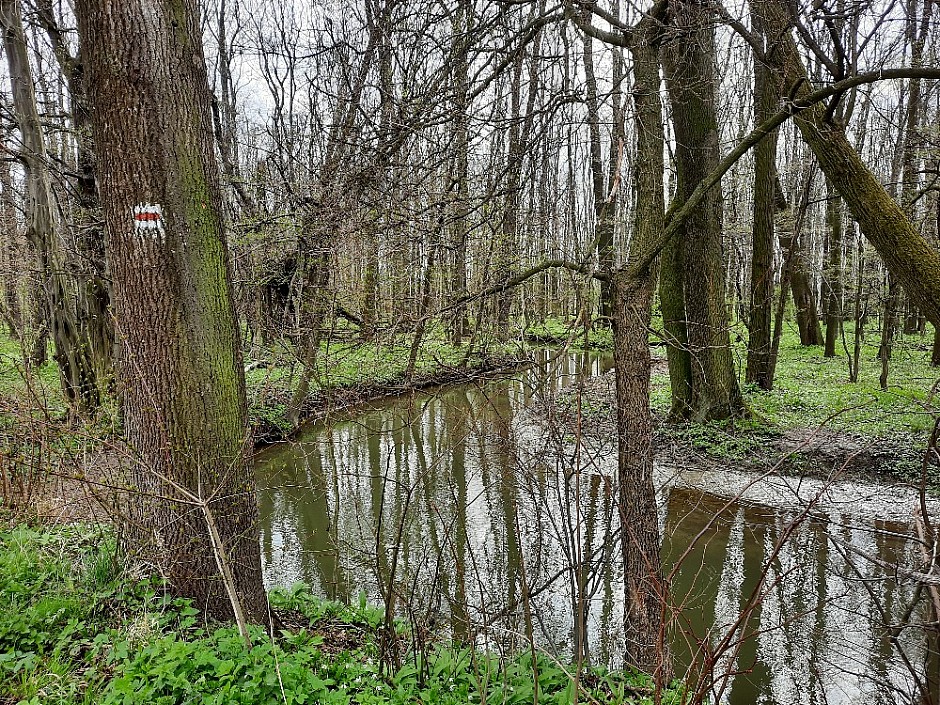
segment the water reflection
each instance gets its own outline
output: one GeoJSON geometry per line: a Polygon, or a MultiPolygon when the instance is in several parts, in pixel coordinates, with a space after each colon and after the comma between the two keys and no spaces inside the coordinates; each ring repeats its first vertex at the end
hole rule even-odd
{"type": "MultiPolygon", "coordinates": [[[[598,449],[561,434],[544,436],[535,446],[521,411],[576,378],[605,372],[610,362],[588,355],[563,356],[551,362],[546,355],[539,366],[516,380],[496,381],[381,403],[351,417],[307,429],[297,442],[268,449],[259,460],[263,560],[268,584],[286,585],[303,580],[324,596],[349,601],[360,591],[428,624],[448,625],[456,638],[494,649],[515,649],[528,638],[564,658],[576,657],[616,666],[622,654],[622,609],[611,466],[598,449]]],[[[699,675],[703,663],[715,664],[715,672],[728,674],[710,684],[713,701],[727,703],[883,703],[913,700],[914,682],[883,626],[901,621],[916,595],[877,566],[858,559],[844,547],[855,546],[887,563],[917,564],[913,546],[899,537],[905,527],[837,514],[806,519],[797,508],[774,509],[720,498],[700,488],[675,485],[662,470],[661,519],[664,530],[663,564],[672,572],[672,593],[677,606],[670,640],[680,671],[699,675]]],[[[907,629],[898,638],[918,670],[928,656],[918,633],[907,629]]],[[[918,606],[915,619],[928,619],[918,606]]]]}

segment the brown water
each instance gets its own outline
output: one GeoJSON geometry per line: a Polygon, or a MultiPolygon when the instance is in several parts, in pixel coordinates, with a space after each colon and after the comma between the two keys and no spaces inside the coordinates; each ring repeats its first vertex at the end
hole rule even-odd
{"type": "MultiPolygon", "coordinates": [[[[550,362],[545,352],[541,364],[515,378],[447,389],[378,403],[328,425],[309,426],[294,443],[271,447],[259,457],[262,552],[268,584],[285,586],[304,580],[323,596],[349,601],[361,593],[380,603],[392,584],[397,611],[485,648],[517,650],[529,636],[544,650],[568,659],[582,640],[592,662],[616,666],[621,659],[622,583],[618,569],[610,449],[585,446],[533,426],[526,407],[574,379],[607,371],[610,361],[588,355],[563,355],[550,362]],[[574,614],[583,614],[584,630],[574,630],[574,614]]],[[[909,528],[876,519],[859,500],[844,508],[822,507],[807,519],[799,502],[777,507],[723,498],[721,482],[692,481],[667,468],[660,468],[660,513],[664,536],[663,565],[672,575],[675,626],[669,639],[680,673],[697,669],[705,652],[727,645],[715,658],[714,701],[733,703],[915,703],[915,679],[940,670],[936,662],[928,665],[922,632],[902,630],[895,648],[884,625],[902,622],[915,598],[913,587],[901,584],[886,570],[845,548],[855,547],[887,564],[918,565],[915,545],[903,537],[909,528]],[[745,609],[756,593],[761,597],[755,609],[745,609]]],[[[926,611],[917,605],[911,618],[924,620],[926,611]]]]}

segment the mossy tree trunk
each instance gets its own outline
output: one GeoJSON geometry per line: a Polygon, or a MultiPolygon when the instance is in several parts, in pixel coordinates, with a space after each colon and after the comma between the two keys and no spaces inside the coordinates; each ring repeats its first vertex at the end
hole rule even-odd
{"type": "MultiPolygon", "coordinates": [[[[686,417],[699,421],[728,418],[746,413],[736,376],[730,342],[728,313],[725,293],[726,275],[722,241],[722,194],[719,186],[706,193],[700,206],[684,222],[677,236],[683,248],[681,273],[687,342],[691,360],[691,398],[686,417]]],[[[676,138],[677,202],[685,202],[699,183],[716,167],[721,158],[716,107],[717,88],[714,29],[708,7],[683,0],[670,6],[674,36],[663,55],[676,138]]],[[[684,392],[681,387],[674,390],[679,397],[684,392]]]]}
{"type": "Polygon", "coordinates": [[[201,16],[197,0],[143,0],[115,3],[80,0],[75,6],[85,57],[112,274],[116,325],[120,341],[119,375],[126,437],[136,460],[129,471],[136,493],[129,502],[124,530],[132,549],[168,578],[173,590],[216,616],[230,617],[237,601],[249,619],[260,622],[266,618],[266,601],[261,576],[255,485],[250,465],[243,363],[233,304],[231,275],[223,225],[220,178],[212,136],[209,89],[202,45],[201,16]],[[221,563],[230,567],[235,601],[223,582],[221,563]]]}
{"type": "MultiPolygon", "coordinates": [[[[750,292],[749,333],[746,369],[746,381],[768,391],[772,387],[771,357],[772,314],[774,295],[774,251],[775,239],[774,214],[777,209],[776,180],[777,131],[773,131],[754,147],[754,190],[750,292]]],[[[754,124],[761,124],[775,112],[780,96],[780,89],[773,73],[760,58],[754,56],[754,124]]],[[[766,45],[766,36],[758,17],[753,19],[755,33],[766,45]]]]}

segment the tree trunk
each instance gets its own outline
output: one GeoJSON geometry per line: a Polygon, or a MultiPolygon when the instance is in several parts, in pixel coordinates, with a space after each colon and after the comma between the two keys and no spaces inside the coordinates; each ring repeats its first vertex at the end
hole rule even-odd
{"type": "MultiPolygon", "coordinates": [[[[623,138],[622,113],[620,106],[620,83],[622,79],[622,61],[618,50],[614,50],[613,109],[610,150],[606,173],[602,157],[598,88],[594,70],[593,41],[589,35],[585,35],[583,41],[583,57],[587,94],[587,117],[590,136],[590,154],[595,233],[599,270],[609,273],[614,270],[614,239],[617,205],[617,174],[619,170],[619,158],[620,142],[623,138]]],[[[602,282],[599,309],[600,316],[608,320],[611,315],[611,288],[608,282],[602,282]]],[[[584,22],[590,22],[591,14],[589,10],[584,9],[584,22]]]]}
{"type": "Polygon", "coordinates": [[[72,244],[77,255],[72,265],[79,283],[77,317],[81,338],[86,341],[96,381],[102,394],[107,392],[113,373],[114,332],[110,308],[111,296],[106,260],[105,234],[100,224],[100,210],[95,152],[92,136],[91,117],[80,50],[73,56],[70,51],[69,43],[56,18],[51,0],[41,0],[37,5],[37,16],[46,31],[68,88],[76,149],[76,203],[77,207],[72,244]]]}
{"type": "Polygon", "coordinates": [[[21,340],[22,328],[22,317],[19,296],[20,279],[15,272],[22,270],[23,254],[19,253],[18,238],[18,227],[10,161],[4,161],[0,166],[0,216],[2,220],[0,224],[0,289],[2,296],[0,303],[0,310],[11,337],[21,340]]]}
{"type": "Polygon", "coordinates": [[[21,157],[26,171],[27,201],[26,206],[27,220],[26,237],[38,254],[45,316],[55,348],[54,357],[58,365],[63,392],[69,404],[81,411],[91,411],[99,404],[99,394],[89,342],[82,334],[82,321],[85,317],[69,277],[60,241],[50,174],[47,166],[45,142],[36,103],[33,82],[18,0],[0,0],[0,21],[4,34],[4,45],[12,84],[13,104],[23,146],[21,157]]]}
{"type": "MultiPolygon", "coordinates": [[[[746,372],[746,381],[768,391],[772,387],[771,361],[771,338],[774,291],[774,248],[775,240],[774,215],[778,204],[776,182],[777,131],[773,131],[754,147],[754,187],[752,256],[751,261],[749,335],[746,372]]],[[[772,73],[759,57],[754,56],[754,124],[761,124],[775,112],[780,95],[779,86],[772,73]]],[[[766,45],[765,33],[756,16],[752,23],[766,45]]]]}
{"type": "Polygon", "coordinates": [[[790,250],[792,254],[789,259],[791,288],[801,345],[806,346],[816,346],[824,344],[816,300],[808,265],[803,250],[803,236],[802,230],[793,233],[791,241],[781,240],[781,246],[784,251],[790,250]]]}
{"type": "MultiPolygon", "coordinates": [[[[720,186],[709,190],[702,203],[683,224],[677,236],[684,245],[683,280],[687,339],[692,361],[690,418],[699,421],[727,418],[746,414],[735,371],[730,342],[728,313],[725,294],[725,261],[722,244],[722,196],[720,186]]],[[[688,1],[670,6],[676,35],[663,56],[676,136],[677,202],[685,202],[698,184],[715,168],[721,157],[716,109],[715,40],[709,9],[688,1]]]]}
{"type": "Polygon", "coordinates": [[[250,465],[244,374],[223,223],[221,187],[212,134],[210,103],[197,0],[150,0],[103,4],[94,0],[80,0],[75,7],[86,56],[103,206],[109,237],[117,330],[121,341],[119,370],[126,437],[137,461],[130,470],[136,495],[129,500],[127,535],[131,548],[167,577],[174,591],[215,615],[228,618],[242,609],[249,619],[259,622],[266,618],[266,601],[261,577],[255,487],[250,465]],[[232,585],[221,577],[231,571],[232,585]]]}
{"type": "Polygon", "coordinates": [[[827,181],[827,208],[826,212],[829,240],[828,260],[825,274],[826,302],[826,323],[824,357],[831,358],[836,356],[836,343],[842,330],[843,310],[843,275],[842,252],[844,239],[843,210],[843,201],[831,184],[827,181]]]}
{"type": "MultiPolygon", "coordinates": [[[[450,296],[459,301],[467,294],[467,249],[470,227],[469,152],[469,51],[467,35],[469,31],[471,16],[471,7],[468,0],[459,0],[454,27],[455,64],[454,71],[455,153],[454,178],[457,182],[454,203],[452,246],[453,250],[453,265],[450,296]]],[[[450,337],[453,345],[458,346],[469,333],[470,327],[466,304],[460,304],[454,310],[450,323],[450,337]]]]}
{"type": "Polygon", "coordinates": [[[670,419],[676,421],[692,418],[692,358],[689,352],[685,310],[683,277],[684,265],[683,243],[678,236],[670,239],[663,249],[660,258],[659,295],[663,319],[671,392],[670,419]]]}
{"type": "Polygon", "coordinates": [[[931,358],[931,367],[940,367],[940,327],[934,327],[934,337],[931,358]]]}
{"type": "Polygon", "coordinates": [[[887,389],[892,348],[898,325],[898,316],[900,300],[900,289],[895,278],[889,272],[887,294],[884,301],[884,308],[881,335],[878,358],[881,362],[880,386],[883,391],[887,389]]]}
{"type": "MultiPolygon", "coordinates": [[[[614,349],[617,403],[619,508],[622,531],[621,545],[626,589],[624,621],[627,665],[653,675],[658,684],[667,683],[671,672],[670,660],[664,638],[663,615],[666,598],[660,560],[661,541],[653,481],[652,419],[649,405],[650,355],[648,339],[655,274],[651,267],[631,277],[628,267],[616,272],[612,280],[614,349]]],[[[639,23],[630,50],[634,59],[634,99],[637,149],[635,228],[629,256],[637,260],[662,232],[664,226],[663,159],[663,124],[657,42],[658,21],[649,16],[639,23]]]]}
{"type": "Polygon", "coordinates": [[[316,204],[307,204],[301,219],[301,234],[298,241],[298,252],[299,262],[296,285],[299,289],[293,297],[297,303],[298,335],[297,356],[302,366],[301,375],[287,410],[288,421],[293,425],[297,425],[301,418],[312,380],[315,375],[324,325],[330,312],[332,297],[330,289],[331,274],[333,267],[333,249],[328,241],[329,234],[324,231],[325,215],[316,204]]]}

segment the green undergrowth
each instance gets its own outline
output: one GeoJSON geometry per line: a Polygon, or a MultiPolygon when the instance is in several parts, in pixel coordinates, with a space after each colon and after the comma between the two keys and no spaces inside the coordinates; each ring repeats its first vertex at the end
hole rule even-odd
{"type": "MultiPolygon", "coordinates": [[[[242,703],[254,705],[306,703],[419,703],[447,705],[461,703],[532,703],[537,689],[539,703],[575,702],[574,670],[543,656],[520,655],[508,660],[441,641],[427,647],[423,654],[406,653],[394,667],[380,667],[378,655],[383,612],[362,600],[351,606],[319,600],[304,586],[270,592],[273,615],[293,615],[291,628],[279,629],[272,639],[262,627],[250,627],[251,646],[247,645],[233,625],[207,622],[188,601],[170,598],[156,581],[131,579],[121,564],[113,537],[107,530],[81,525],[37,529],[18,526],[0,532],[0,703],[128,705],[142,703],[166,705],[242,703]]],[[[592,669],[581,676],[577,701],[605,703],[649,702],[650,682],[641,676],[592,669]]],[[[670,690],[663,702],[678,703],[678,693],[670,690]]]]}
{"type": "Polygon", "coordinates": [[[28,368],[24,361],[23,351],[19,343],[4,332],[0,332],[0,399],[16,397],[22,399],[32,396],[36,402],[40,403],[53,414],[65,413],[66,408],[59,389],[58,371],[55,363],[50,359],[43,365],[35,369],[28,368]]]}
{"type": "MultiPolygon", "coordinates": [[[[868,330],[861,350],[858,382],[850,382],[846,353],[839,346],[835,358],[825,358],[821,347],[802,347],[795,331],[790,330],[782,339],[774,389],[770,393],[747,388],[748,401],[756,415],[784,428],[824,425],[834,429],[857,432],[869,436],[883,436],[899,431],[923,435],[932,427],[935,410],[929,394],[940,378],[940,369],[930,366],[930,340],[921,335],[908,335],[895,341],[889,368],[888,390],[880,389],[881,362],[878,358],[879,332],[868,330]]],[[[850,329],[845,332],[851,346],[852,334],[850,329]]]]}
{"type": "MultiPolygon", "coordinates": [[[[750,417],[710,423],[662,424],[662,430],[668,437],[718,458],[734,462],[766,462],[781,459],[785,449],[799,444],[777,443],[798,431],[836,434],[847,443],[844,454],[847,458],[859,451],[855,465],[906,480],[919,482],[922,456],[938,410],[931,393],[940,378],[940,371],[930,365],[932,339],[918,334],[902,336],[894,342],[887,390],[880,389],[881,362],[878,358],[879,331],[867,330],[861,352],[858,382],[850,382],[847,356],[841,343],[834,358],[825,358],[822,347],[801,347],[796,329],[788,324],[781,341],[774,386],[770,392],[743,383],[742,388],[750,417]]],[[[665,419],[671,403],[668,374],[663,372],[652,376],[651,403],[654,413],[665,419]]],[[[735,344],[736,367],[743,378],[746,356],[746,341],[735,344]]],[[[814,460],[799,452],[790,464],[797,470],[814,460]]],[[[849,322],[845,337],[852,345],[853,332],[849,322]]],[[[930,485],[940,488],[940,477],[929,477],[930,485]]],[[[840,463],[836,453],[828,458],[829,465],[840,463]]]]}
{"type": "MultiPolygon", "coordinates": [[[[495,360],[520,357],[524,348],[517,340],[506,343],[484,338],[477,341],[472,354],[467,355],[467,346],[450,346],[439,327],[431,327],[418,351],[413,380],[404,379],[413,339],[411,334],[386,336],[365,344],[354,338],[326,340],[321,346],[310,382],[310,397],[333,390],[389,388],[424,382],[448,370],[463,368],[469,372],[495,360]]],[[[59,426],[59,441],[80,445],[83,437],[105,437],[121,432],[114,398],[107,398],[96,418],[84,420],[82,424],[66,424],[68,412],[61,393],[56,365],[51,359],[37,369],[27,371],[19,344],[0,332],[0,409],[4,412],[0,420],[0,433],[4,422],[19,423],[24,413],[59,426]]],[[[287,418],[287,408],[302,373],[292,346],[286,342],[267,348],[255,348],[245,353],[246,380],[250,423],[256,429],[292,430],[287,418]]]]}

